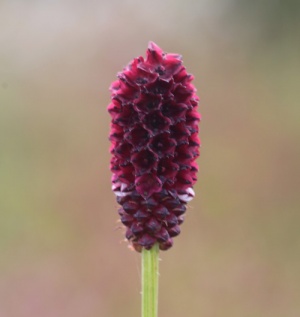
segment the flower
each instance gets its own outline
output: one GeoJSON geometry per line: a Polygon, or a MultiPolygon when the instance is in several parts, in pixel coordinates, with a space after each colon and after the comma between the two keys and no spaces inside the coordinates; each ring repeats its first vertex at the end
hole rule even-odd
{"type": "Polygon", "coordinates": [[[195,161],[199,154],[200,141],[198,135],[198,126],[200,119],[200,115],[197,109],[199,100],[194,87],[191,83],[193,76],[187,73],[180,55],[165,53],[155,43],[149,42],[146,59],[142,57],[135,58],[122,72],[118,73],[118,80],[112,83],[110,90],[112,99],[108,109],[112,119],[110,136],[112,157],[111,161],[112,181],[112,188],[120,205],[119,214],[122,222],[126,227],[126,237],[132,244],[136,251],[140,252],[142,248],[150,249],[157,242],[161,250],[168,250],[173,244],[173,238],[180,234],[180,226],[184,220],[186,205],[195,195],[193,187],[197,179],[198,166],[195,161]]]}

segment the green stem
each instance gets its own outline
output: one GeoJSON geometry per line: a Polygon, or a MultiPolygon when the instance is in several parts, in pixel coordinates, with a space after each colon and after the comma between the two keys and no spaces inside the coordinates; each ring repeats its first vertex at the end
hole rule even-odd
{"type": "Polygon", "coordinates": [[[159,267],[158,263],[159,247],[156,243],[149,251],[143,248],[142,253],[142,317],[157,317],[158,305],[158,277],[159,273],[158,269],[159,267]]]}

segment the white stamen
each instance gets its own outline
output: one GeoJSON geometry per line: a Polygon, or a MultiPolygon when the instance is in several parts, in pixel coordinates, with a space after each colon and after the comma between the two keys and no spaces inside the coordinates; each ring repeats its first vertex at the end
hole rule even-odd
{"type": "Polygon", "coordinates": [[[117,197],[124,197],[132,193],[132,191],[128,192],[129,191],[123,191],[129,186],[125,183],[119,182],[117,182],[112,185],[112,189],[117,197]]]}
{"type": "Polygon", "coordinates": [[[186,190],[189,195],[193,197],[195,196],[195,192],[194,192],[193,188],[189,188],[186,190]]]}
{"type": "Polygon", "coordinates": [[[118,197],[124,197],[132,193],[133,192],[126,192],[118,191],[114,191],[115,195],[118,197]]]}
{"type": "Polygon", "coordinates": [[[194,190],[191,188],[189,188],[187,189],[185,194],[178,195],[178,197],[181,201],[185,202],[189,202],[190,201],[194,198],[195,194],[194,190]]]}
{"type": "Polygon", "coordinates": [[[182,194],[184,195],[178,195],[179,199],[184,202],[188,202],[192,200],[194,198],[186,194],[182,194]]]}
{"type": "Polygon", "coordinates": [[[118,182],[114,183],[112,185],[112,190],[115,191],[116,189],[120,189],[122,183],[118,182]]]}
{"type": "Polygon", "coordinates": [[[128,186],[129,185],[125,183],[121,183],[121,191],[124,191],[128,186]]]}

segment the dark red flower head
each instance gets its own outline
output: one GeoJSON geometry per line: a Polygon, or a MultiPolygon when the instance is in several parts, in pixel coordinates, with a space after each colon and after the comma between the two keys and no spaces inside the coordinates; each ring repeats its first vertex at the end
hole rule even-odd
{"type": "Polygon", "coordinates": [[[183,216],[186,210],[186,203],[194,197],[193,186],[197,180],[196,176],[198,169],[195,159],[199,156],[200,141],[198,135],[198,125],[201,117],[197,109],[199,100],[191,83],[193,76],[187,73],[180,55],[164,53],[155,43],[149,42],[146,59],[142,57],[136,58],[118,75],[118,79],[110,86],[112,103],[107,107],[112,118],[110,135],[112,156],[111,163],[113,190],[121,207],[119,211],[122,223],[127,227],[126,237],[138,252],[143,248],[150,249],[157,241],[161,250],[167,250],[172,246],[174,237],[180,234],[180,225],[184,220],[183,216]]]}

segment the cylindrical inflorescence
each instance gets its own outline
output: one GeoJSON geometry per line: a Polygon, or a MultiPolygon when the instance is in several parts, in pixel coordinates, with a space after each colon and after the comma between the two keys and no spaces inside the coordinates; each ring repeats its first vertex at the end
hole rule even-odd
{"type": "Polygon", "coordinates": [[[110,135],[111,145],[111,154],[112,188],[117,197],[117,201],[121,206],[119,213],[122,222],[126,227],[126,237],[132,244],[136,251],[140,252],[142,248],[150,249],[157,242],[161,250],[167,250],[172,246],[174,237],[180,234],[180,225],[183,221],[187,202],[191,200],[195,195],[193,187],[197,179],[198,166],[195,161],[199,154],[200,141],[198,135],[198,127],[200,119],[200,115],[197,108],[199,99],[196,94],[196,89],[191,83],[193,76],[187,73],[180,55],[164,53],[155,43],[149,42],[146,59],[142,57],[136,58],[118,75],[118,80],[112,83],[110,88],[112,101],[107,108],[112,118],[110,135]]]}

